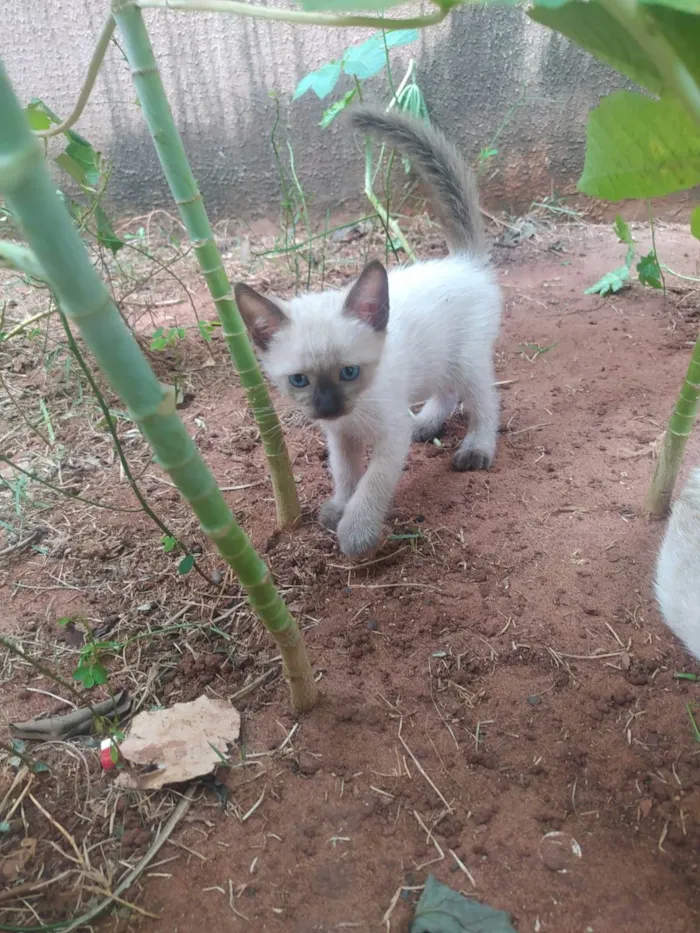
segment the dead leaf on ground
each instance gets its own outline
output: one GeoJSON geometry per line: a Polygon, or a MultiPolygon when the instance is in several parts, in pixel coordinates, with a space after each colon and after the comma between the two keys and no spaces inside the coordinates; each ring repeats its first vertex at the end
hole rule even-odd
{"type": "Polygon", "coordinates": [[[26,867],[35,855],[38,840],[32,837],[28,837],[22,840],[18,848],[4,857],[0,862],[0,874],[7,882],[15,880],[22,875],[26,867]]]}
{"type": "Polygon", "coordinates": [[[229,747],[238,740],[240,732],[240,713],[225,700],[214,700],[203,696],[189,703],[179,703],[168,709],[140,713],[133,721],[128,736],[119,746],[119,753],[131,767],[124,768],[115,781],[123,788],[148,790],[160,788],[167,784],[180,783],[211,773],[227,753],[229,747]]]}

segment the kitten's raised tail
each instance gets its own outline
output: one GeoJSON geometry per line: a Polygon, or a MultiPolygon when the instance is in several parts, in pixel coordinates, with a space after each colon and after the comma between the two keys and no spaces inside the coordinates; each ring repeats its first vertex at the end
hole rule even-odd
{"type": "Polygon", "coordinates": [[[394,112],[388,112],[366,106],[357,106],[350,109],[348,116],[351,126],[358,131],[377,138],[395,147],[407,158],[430,189],[442,221],[451,251],[481,256],[486,254],[485,234],[479,205],[476,181],[473,173],[454,145],[437,129],[426,122],[394,112]]]}

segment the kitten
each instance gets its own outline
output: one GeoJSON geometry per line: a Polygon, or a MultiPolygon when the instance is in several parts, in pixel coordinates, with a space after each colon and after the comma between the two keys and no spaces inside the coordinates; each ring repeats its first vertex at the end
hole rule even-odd
{"type": "Polygon", "coordinates": [[[655,586],[657,599],[665,622],[696,658],[700,662],[700,468],[694,468],[685,487],[675,502],[657,562],[655,586]]]}
{"type": "Polygon", "coordinates": [[[379,261],[371,261],[351,287],[282,300],[264,297],[240,282],[235,288],[235,298],[270,379],[311,419],[320,423],[326,434],[335,493],[319,512],[322,525],[336,531],[342,552],[353,558],[371,553],[379,543],[382,526],[412,442],[433,439],[460,400],[469,415],[469,429],[452,460],[455,470],[489,469],[495,454],[500,403],[494,386],[493,348],[499,327],[502,297],[489,266],[474,176],[451,143],[429,124],[401,115],[356,106],[349,117],[354,128],[401,150],[428,186],[440,214],[452,255],[387,271],[379,261]],[[363,474],[363,456],[367,445],[373,449],[367,469],[363,474]],[[408,407],[425,402],[417,417],[408,407]]]}

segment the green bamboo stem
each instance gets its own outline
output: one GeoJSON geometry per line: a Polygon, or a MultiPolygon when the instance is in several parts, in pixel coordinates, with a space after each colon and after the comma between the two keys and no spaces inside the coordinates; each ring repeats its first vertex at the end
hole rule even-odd
{"type": "Polygon", "coordinates": [[[647,496],[647,507],[651,517],[661,519],[669,514],[674,487],[682,461],[685,448],[696,418],[700,396],[700,335],[694,346],[687,372],[666,432],[664,443],[647,496]]]}
{"type": "Polygon", "coordinates": [[[169,475],[196,514],[202,528],[240,580],[251,605],[279,646],[295,709],[311,709],[317,698],[317,690],[299,628],[273,583],[270,572],[235,519],[207,465],[203,461],[176,410],[174,388],[160,384],[132,334],[120,316],[103,280],[98,275],[45,167],[42,147],[33,137],[3,67],[0,62],[0,192],[21,225],[65,316],[79,329],[88,348],[155,453],[157,462],[169,475]]]}
{"type": "Polygon", "coordinates": [[[277,510],[278,523],[281,528],[294,524],[300,516],[299,501],[282,429],[234,298],[202,199],[192,172],[166,96],[151,43],[139,8],[122,0],[112,0],[114,17],[122,37],[124,49],[145,120],[149,129],[163,170],[195,251],[199,264],[216,307],[230,354],[260,431],[262,441],[269,464],[277,510]]]}

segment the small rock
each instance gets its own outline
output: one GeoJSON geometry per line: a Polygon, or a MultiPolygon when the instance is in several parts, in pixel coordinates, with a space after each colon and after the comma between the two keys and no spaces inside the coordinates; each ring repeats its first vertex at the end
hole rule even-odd
{"type": "Polygon", "coordinates": [[[527,702],[532,706],[536,706],[540,705],[542,700],[540,695],[531,695],[527,697],[527,702]]]}
{"type": "Polygon", "coordinates": [[[571,869],[577,860],[581,858],[582,854],[580,846],[572,836],[561,832],[553,832],[544,836],[540,843],[540,856],[546,867],[555,872],[565,872],[571,869]]]}
{"type": "Polygon", "coordinates": [[[224,578],[222,573],[218,570],[213,570],[210,577],[212,585],[218,586],[222,584],[224,578]]]}
{"type": "Polygon", "coordinates": [[[374,620],[369,620],[367,623],[367,628],[371,631],[377,631],[378,629],[378,623],[374,620]]]}
{"type": "Polygon", "coordinates": [[[316,758],[305,752],[300,752],[298,760],[298,767],[301,774],[308,776],[312,776],[318,772],[321,766],[320,762],[316,758]]]}

